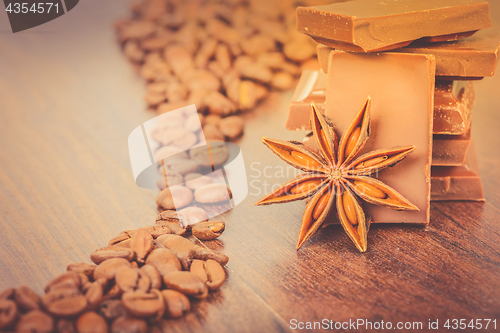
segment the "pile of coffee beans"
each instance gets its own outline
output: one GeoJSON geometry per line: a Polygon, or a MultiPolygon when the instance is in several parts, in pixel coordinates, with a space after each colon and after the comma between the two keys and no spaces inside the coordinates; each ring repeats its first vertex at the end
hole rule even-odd
{"type": "Polygon", "coordinates": [[[211,240],[220,236],[224,230],[224,221],[205,221],[185,228],[179,222],[179,217],[175,211],[164,211],[158,217],[154,225],[134,230],[125,231],[110,241],[108,245],[91,253],[90,258],[94,264],[84,263],[74,263],[67,266],[67,271],[49,282],[44,289],[45,294],[41,297],[26,285],[7,289],[0,293],[0,332],[37,333],[69,333],[73,332],[84,333],[146,333],[158,328],[163,318],[178,318],[190,311],[191,303],[207,297],[209,292],[217,290],[225,280],[226,274],[223,267],[228,261],[228,257],[203,246],[197,245],[188,238],[211,240]]]}
{"type": "Polygon", "coordinates": [[[315,44],[309,37],[296,32],[295,11],[298,5],[320,5],[322,0],[294,2],[275,0],[239,1],[229,0],[217,1],[195,0],[181,1],[159,0],[142,0],[132,4],[130,17],[116,22],[115,26],[118,40],[126,57],[132,62],[147,83],[146,101],[149,107],[163,113],[194,103],[201,113],[213,115],[211,121],[207,118],[204,125],[210,124],[211,129],[230,140],[241,133],[232,129],[225,131],[226,124],[241,123],[239,117],[221,121],[221,117],[231,116],[241,111],[253,109],[259,101],[265,98],[270,90],[287,90],[292,88],[303,67],[318,67],[315,44]]]}

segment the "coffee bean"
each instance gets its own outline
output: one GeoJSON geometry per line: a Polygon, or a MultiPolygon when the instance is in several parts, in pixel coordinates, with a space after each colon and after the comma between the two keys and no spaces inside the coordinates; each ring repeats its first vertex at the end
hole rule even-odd
{"type": "Polygon", "coordinates": [[[155,239],[160,236],[164,234],[168,234],[172,233],[172,232],[168,226],[164,224],[163,225],[159,224],[157,225],[150,226],[142,228],[140,228],[145,230],[155,239]]]}
{"type": "Polygon", "coordinates": [[[148,333],[148,327],[147,322],[143,320],[138,318],[126,317],[120,317],[113,321],[111,328],[111,333],[148,333]]]}
{"type": "MultiPolygon", "coordinates": [[[[225,140],[223,135],[217,127],[209,123],[206,123],[203,127],[203,129],[201,133],[200,132],[200,136],[203,135],[205,140],[208,141],[221,141],[225,140]]],[[[201,143],[201,138],[200,141],[201,143]]]]}
{"type": "Polygon", "coordinates": [[[124,317],[128,314],[121,300],[113,299],[109,299],[101,302],[98,308],[98,313],[102,315],[105,318],[110,321],[120,317],[124,317]]]}
{"type": "Polygon", "coordinates": [[[225,184],[213,183],[215,184],[210,184],[202,186],[195,190],[194,197],[197,202],[202,203],[208,203],[208,204],[224,202],[225,201],[229,201],[231,197],[231,193],[225,184]]]}
{"type": "Polygon", "coordinates": [[[195,244],[183,237],[176,235],[170,234],[166,234],[168,235],[163,235],[157,238],[157,242],[161,244],[167,248],[171,250],[176,254],[180,261],[184,259],[188,259],[192,258],[195,244]]]}
{"type": "Polygon", "coordinates": [[[108,326],[104,318],[92,311],[90,311],[82,314],[76,321],[76,327],[78,333],[108,333],[108,326]]]}
{"type": "Polygon", "coordinates": [[[18,308],[15,302],[11,300],[7,299],[0,299],[0,330],[6,329],[12,325],[16,319],[18,315],[18,308]]]}
{"type": "Polygon", "coordinates": [[[208,280],[208,278],[207,273],[205,269],[205,261],[196,259],[191,262],[190,271],[192,273],[199,277],[205,284],[208,280]]]}
{"type": "Polygon", "coordinates": [[[193,195],[192,191],[183,186],[177,185],[176,186],[170,187],[161,191],[156,200],[157,205],[161,208],[169,210],[172,209],[179,209],[184,207],[191,203],[193,199],[193,195]]]}
{"type": "Polygon", "coordinates": [[[163,282],[167,288],[176,290],[186,295],[193,296],[197,298],[203,298],[207,297],[208,293],[208,289],[204,282],[200,278],[191,272],[183,271],[169,273],[163,276],[163,282]]]}
{"type": "Polygon", "coordinates": [[[211,240],[215,239],[220,236],[224,232],[225,228],[225,223],[222,221],[212,221],[208,222],[201,222],[194,225],[191,230],[193,235],[197,238],[201,240],[211,240]]]}
{"type": "Polygon", "coordinates": [[[182,268],[180,263],[176,255],[172,250],[164,248],[159,248],[152,251],[149,255],[146,260],[146,264],[154,267],[157,269],[161,276],[163,276],[168,273],[174,271],[180,271],[182,268]]]}
{"type": "Polygon", "coordinates": [[[244,119],[240,116],[231,116],[221,119],[221,120],[219,124],[219,128],[223,135],[224,135],[230,139],[234,139],[238,137],[243,133],[244,125],[244,119]]]}
{"type": "MultiPolygon", "coordinates": [[[[84,275],[76,272],[67,272],[57,277],[52,280],[45,286],[44,291],[46,293],[52,290],[62,287],[71,287],[77,289],[79,289],[82,285],[82,277],[84,275]]],[[[88,279],[85,275],[85,281],[83,281],[87,283],[88,279]]]]}
{"type": "Polygon", "coordinates": [[[58,288],[58,289],[49,291],[42,299],[42,302],[46,310],[53,315],[57,316],[64,317],[74,316],[82,312],[86,309],[88,303],[86,297],[81,294],[79,290],[71,287],[64,288],[58,288]]]}
{"type": "Polygon", "coordinates": [[[150,289],[151,282],[148,276],[144,272],[140,270],[135,268],[124,267],[119,269],[115,276],[115,281],[118,286],[123,292],[134,291],[146,292],[150,289]]]}
{"type": "Polygon", "coordinates": [[[107,293],[103,296],[103,300],[113,299],[117,299],[121,297],[123,293],[123,292],[119,286],[115,284],[106,292],[107,293]]]}
{"type": "Polygon", "coordinates": [[[129,261],[125,259],[121,258],[114,258],[112,259],[108,259],[104,261],[98,265],[94,272],[94,280],[101,278],[105,278],[109,280],[113,279],[118,269],[122,267],[130,267],[131,265],[129,261]]]}
{"type": "Polygon", "coordinates": [[[56,324],[56,332],[59,333],[77,333],[77,332],[74,320],[66,319],[62,318],[64,319],[59,319],[56,324]]]}
{"type": "Polygon", "coordinates": [[[199,167],[198,163],[192,160],[175,160],[169,159],[165,165],[171,173],[172,172],[179,173],[183,175],[196,172],[198,171],[199,167]]]}
{"type": "Polygon", "coordinates": [[[141,317],[153,317],[160,318],[163,316],[164,308],[164,303],[162,294],[157,289],[153,289],[148,292],[127,292],[123,294],[122,299],[123,304],[130,314],[134,316],[141,317]]]}
{"type": "Polygon", "coordinates": [[[41,297],[31,289],[24,285],[22,285],[15,289],[14,299],[21,311],[28,311],[40,309],[41,305],[41,297]]]}
{"type": "Polygon", "coordinates": [[[101,282],[95,282],[90,282],[89,281],[90,285],[84,292],[87,300],[87,309],[91,309],[92,310],[96,309],[100,302],[102,301],[103,297],[103,293],[104,291],[101,282]]]}
{"type": "Polygon", "coordinates": [[[90,254],[90,258],[94,263],[98,265],[104,261],[109,259],[116,258],[122,258],[130,261],[134,259],[135,253],[132,249],[119,246],[107,246],[94,251],[90,254]]]}
{"type": "Polygon", "coordinates": [[[124,231],[117,236],[113,238],[108,242],[108,246],[118,246],[128,248],[130,247],[131,237],[131,236],[128,232],[124,231]]]}
{"type": "Polygon", "coordinates": [[[146,264],[140,268],[141,272],[145,274],[149,279],[151,283],[151,288],[154,289],[161,289],[162,283],[162,281],[161,276],[159,272],[154,266],[146,264]]]}
{"type": "Polygon", "coordinates": [[[44,312],[37,310],[33,310],[20,317],[15,329],[15,333],[54,333],[54,321],[52,317],[44,312]]]}
{"type": "Polygon", "coordinates": [[[195,255],[193,255],[195,259],[203,260],[205,261],[211,259],[217,261],[221,266],[225,266],[229,260],[229,258],[225,255],[221,253],[219,253],[201,246],[195,245],[194,254],[195,255]]]}
{"type": "Polygon", "coordinates": [[[206,283],[208,287],[211,291],[216,290],[222,285],[225,280],[226,276],[225,272],[221,265],[216,261],[210,259],[205,262],[205,270],[207,274],[208,279],[206,283]]]}
{"type": "Polygon", "coordinates": [[[191,228],[191,225],[201,222],[206,221],[208,221],[209,217],[207,213],[204,209],[197,207],[188,207],[183,209],[178,212],[178,215],[182,224],[186,226],[187,229],[191,228]]]}
{"type": "Polygon", "coordinates": [[[182,317],[186,313],[190,311],[190,302],[188,298],[182,293],[178,291],[169,289],[166,289],[161,291],[164,301],[165,307],[165,311],[164,316],[168,318],[177,318],[182,317]]]}
{"type": "Polygon", "coordinates": [[[67,266],[67,271],[69,272],[70,271],[79,273],[84,274],[88,277],[93,277],[93,273],[95,269],[97,266],[91,264],[85,263],[72,263],[67,266]]]}
{"type": "Polygon", "coordinates": [[[161,212],[156,219],[156,224],[158,224],[166,222],[178,222],[179,219],[178,218],[176,210],[165,210],[161,212]]]}
{"type": "Polygon", "coordinates": [[[208,124],[213,125],[217,127],[222,118],[220,115],[214,114],[208,114],[204,119],[204,124],[208,124]]]}
{"type": "Polygon", "coordinates": [[[157,182],[157,185],[159,189],[164,189],[170,186],[181,184],[184,182],[184,178],[181,173],[170,171],[172,170],[167,170],[166,169],[165,174],[161,173],[160,177],[157,182]]]}
{"type": "Polygon", "coordinates": [[[146,257],[152,249],[153,245],[153,238],[151,234],[146,230],[141,228],[137,232],[132,238],[130,246],[130,249],[134,251],[136,255],[136,259],[137,263],[144,263],[146,257]]]}

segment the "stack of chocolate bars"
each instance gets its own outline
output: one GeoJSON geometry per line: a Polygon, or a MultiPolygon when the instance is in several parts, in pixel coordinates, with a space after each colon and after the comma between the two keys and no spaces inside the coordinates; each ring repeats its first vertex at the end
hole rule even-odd
{"type": "MultiPolygon", "coordinates": [[[[372,131],[367,150],[386,148],[399,145],[413,145],[417,148],[408,161],[380,174],[384,182],[391,184],[412,202],[417,202],[421,211],[428,211],[429,187],[432,200],[484,200],[471,135],[471,116],[474,104],[474,81],[494,75],[500,43],[500,32],[491,25],[488,2],[480,0],[354,0],[315,7],[298,7],[297,12],[297,29],[319,43],[317,47],[320,68],[316,70],[304,70],[292,99],[286,127],[290,130],[309,130],[310,101],[314,102],[332,121],[338,133],[342,133],[369,95],[371,99],[372,131]]],[[[422,219],[399,215],[399,222],[428,222],[428,214],[422,219]]],[[[377,220],[377,214],[372,212],[375,222],[390,222],[385,214],[377,220]]]]}

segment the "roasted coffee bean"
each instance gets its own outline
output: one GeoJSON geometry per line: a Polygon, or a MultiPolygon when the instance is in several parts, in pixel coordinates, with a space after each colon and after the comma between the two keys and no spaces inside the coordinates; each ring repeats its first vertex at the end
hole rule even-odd
{"type": "Polygon", "coordinates": [[[179,209],[186,206],[191,203],[193,199],[193,195],[192,191],[185,187],[180,185],[176,185],[161,191],[156,200],[157,205],[161,208],[169,210],[174,209],[179,209]]]}
{"type": "Polygon", "coordinates": [[[142,271],[136,268],[123,267],[116,273],[115,278],[116,285],[124,292],[133,291],[147,292],[149,290],[151,283],[148,276],[142,271]]]}
{"type": "Polygon", "coordinates": [[[90,278],[94,277],[93,276],[93,272],[97,266],[91,264],[85,263],[72,263],[67,266],[67,271],[70,272],[70,271],[80,273],[85,275],[90,278]]]}
{"type": "MultiPolygon", "coordinates": [[[[218,128],[218,127],[208,123],[209,124],[207,124],[203,126],[203,131],[199,134],[207,141],[213,142],[214,141],[222,141],[224,140],[224,136],[218,128]]],[[[205,158],[204,161],[206,161],[205,158]]],[[[207,165],[210,166],[210,165],[211,164],[207,165]]]]}
{"type": "Polygon", "coordinates": [[[220,236],[224,232],[225,228],[225,223],[222,221],[212,221],[208,222],[201,222],[194,225],[191,230],[193,235],[197,238],[201,240],[211,240],[215,239],[220,236]]]}
{"type": "Polygon", "coordinates": [[[163,282],[167,288],[176,290],[186,295],[193,296],[197,298],[204,298],[208,296],[208,289],[204,282],[200,278],[191,272],[183,271],[169,273],[163,276],[163,282]]]}
{"type": "Polygon", "coordinates": [[[22,285],[15,289],[14,298],[20,310],[24,311],[28,311],[40,309],[42,299],[38,294],[28,287],[24,285],[22,285]]]}
{"type": "Polygon", "coordinates": [[[211,290],[216,290],[222,285],[225,280],[225,272],[221,265],[217,262],[210,259],[206,261],[197,260],[193,260],[191,266],[190,271],[197,276],[206,283],[207,287],[211,290]]]}
{"type": "Polygon", "coordinates": [[[194,193],[194,197],[197,202],[207,204],[218,203],[230,200],[231,196],[231,192],[225,184],[213,183],[215,184],[211,184],[205,185],[196,189],[194,193]]]}
{"type": "Polygon", "coordinates": [[[62,318],[64,319],[59,319],[56,324],[56,332],[59,333],[77,333],[77,332],[74,320],[68,319],[66,319],[62,318]]]}
{"type": "Polygon", "coordinates": [[[209,217],[207,213],[204,209],[197,207],[188,207],[179,211],[178,214],[180,223],[186,227],[186,229],[190,229],[192,225],[201,222],[208,221],[209,217]]]}
{"type": "Polygon", "coordinates": [[[167,235],[163,235],[157,238],[157,243],[161,244],[165,247],[173,251],[176,255],[184,269],[188,269],[187,260],[193,258],[194,248],[194,243],[183,237],[177,235],[169,234],[167,235]]]}
{"type": "Polygon", "coordinates": [[[148,333],[148,326],[146,321],[138,318],[126,317],[120,317],[113,321],[111,328],[111,333],[148,333]]]}
{"type": "Polygon", "coordinates": [[[99,304],[102,300],[104,295],[103,296],[104,291],[103,287],[101,283],[96,281],[97,282],[92,282],[85,292],[85,296],[88,302],[87,309],[92,310],[96,309],[99,304]]]}
{"type": "Polygon", "coordinates": [[[104,261],[98,265],[94,272],[94,280],[101,278],[105,278],[109,280],[113,279],[118,269],[122,267],[130,267],[131,263],[127,260],[122,258],[115,258],[109,259],[104,261]]]}
{"type": "Polygon", "coordinates": [[[188,298],[182,293],[178,291],[170,289],[166,289],[161,291],[164,300],[165,308],[164,316],[168,318],[177,318],[182,317],[186,313],[190,311],[190,302],[188,298]]]}
{"type": "Polygon", "coordinates": [[[231,116],[221,119],[221,120],[219,124],[219,128],[223,135],[224,135],[230,139],[234,139],[238,137],[243,133],[244,125],[244,119],[240,116],[231,116]]]}
{"type": "Polygon", "coordinates": [[[182,267],[176,255],[172,250],[164,248],[159,248],[152,251],[149,255],[146,260],[146,264],[154,267],[157,269],[161,276],[163,276],[168,273],[174,271],[181,271],[182,267]]]}
{"type": "Polygon", "coordinates": [[[163,297],[159,290],[153,289],[148,292],[127,292],[123,294],[122,299],[123,304],[130,314],[134,316],[141,317],[151,317],[160,318],[163,316],[164,308],[164,304],[163,297]]]}
{"type": "Polygon", "coordinates": [[[74,316],[82,312],[86,309],[88,303],[86,297],[81,294],[79,290],[71,287],[67,287],[65,288],[60,288],[50,291],[42,298],[42,302],[46,310],[53,315],[57,316],[64,317],[74,316]]]}
{"type": "Polygon", "coordinates": [[[134,235],[131,240],[130,249],[134,251],[136,255],[136,261],[139,263],[144,263],[146,257],[152,249],[153,245],[153,238],[148,231],[141,228],[134,235]]]}
{"type": "Polygon", "coordinates": [[[76,321],[76,327],[78,333],[108,333],[108,326],[104,318],[92,311],[90,311],[82,314],[76,321]]]}
{"type": "Polygon", "coordinates": [[[12,288],[8,288],[1,292],[0,293],[0,300],[7,299],[14,299],[15,288],[11,287],[12,288]]]}
{"type": "Polygon", "coordinates": [[[194,258],[197,259],[207,261],[205,260],[211,259],[217,261],[221,266],[225,266],[229,260],[229,258],[225,255],[221,253],[219,253],[201,246],[195,245],[194,254],[194,258]]]}
{"type": "Polygon", "coordinates": [[[190,272],[196,275],[197,276],[205,283],[208,281],[208,277],[207,273],[205,269],[205,261],[196,259],[192,261],[190,267],[190,272]]]}
{"type": "Polygon", "coordinates": [[[54,333],[54,319],[49,315],[39,310],[32,310],[26,314],[21,317],[16,325],[15,332],[18,333],[54,333]]]}
{"type": "Polygon", "coordinates": [[[162,283],[162,281],[161,276],[159,272],[154,266],[146,264],[146,265],[142,266],[140,269],[149,279],[151,283],[150,287],[153,289],[161,289],[162,283]]]}
{"type": "Polygon", "coordinates": [[[159,224],[142,228],[143,229],[144,229],[155,239],[160,236],[164,234],[168,234],[172,233],[172,232],[169,227],[165,224],[159,224]]]}
{"type": "Polygon", "coordinates": [[[126,316],[127,312],[121,300],[113,299],[107,299],[109,300],[105,300],[100,303],[98,309],[98,313],[102,315],[106,319],[111,321],[117,318],[126,316]]]}
{"type": "MultiPolygon", "coordinates": [[[[46,285],[44,289],[45,293],[58,288],[63,288],[70,287],[78,289],[82,286],[82,274],[75,272],[67,272],[57,277],[52,280],[46,285]]],[[[87,277],[84,282],[89,281],[87,277]]]]}
{"type": "Polygon", "coordinates": [[[179,218],[178,220],[177,211],[175,210],[164,210],[157,216],[155,224],[162,224],[168,222],[178,222],[179,218]]]}
{"type": "Polygon", "coordinates": [[[0,330],[6,329],[12,325],[17,318],[18,314],[18,308],[15,302],[11,300],[7,299],[0,299],[0,330]]]}
{"type": "Polygon", "coordinates": [[[108,242],[108,246],[116,246],[128,248],[130,247],[131,237],[128,232],[124,231],[117,236],[113,238],[108,242]]]}
{"type": "Polygon", "coordinates": [[[108,259],[117,258],[122,258],[130,261],[134,259],[135,255],[134,251],[132,249],[119,246],[108,246],[98,249],[91,253],[90,258],[94,263],[98,265],[104,261],[108,259]]]}
{"type": "Polygon", "coordinates": [[[194,191],[195,190],[199,187],[209,184],[213,183],[213,182],[212,178],[203,175],[198,173],[191,173],[185,176],[185,186],[194,191]]]}
{"type": "MultiPolygon", "coordinates": [[[[168,170],[171,172],[180,173],[181,175],[185,175],[191,173],[197,172],[199,168],[199,164],[192,160],[169,160],[168,166],[168,170]]],[[[194,136],[194,134],[190,133],[190,135],[194,136]]],[[[196,138],[195,136],[196,140],[199,140],[196,138]]],[[[173,187],[171,186],[169,185],[169,187],[173,187]]]]}

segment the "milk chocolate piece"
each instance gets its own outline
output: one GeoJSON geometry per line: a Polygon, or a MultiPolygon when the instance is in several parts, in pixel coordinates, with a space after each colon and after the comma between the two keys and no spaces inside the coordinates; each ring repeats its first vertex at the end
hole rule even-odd
{"type": "MultiPolygon", "coordinates": [[[[427,54],[433,54],[436,58],[436,75],[443,79],[479,79],[483,77],[489,77],[493,75],[495,71],[500,45],[500,30],[497,28],[481,30],[470,37],[452,42],[434,43],[429,43],[415,42],[406,47],[395,50],[393,52],[427,54]]],[[[326,73],[328,69],[328,56],[333,48],[319,44],[317,48],[318,57],[322,70],[326,73]]]]}
{"type": "Polygon", "coordinates": [[[464,164],[467,152],[471,139],[470,129],[465,135],[433,135],[432,166],[458,166],[464,164]]]}
{"type": "Polygon", "coordinates": [[[470,130],[471,116],[475,97],[474,93],[473,82],[469,81],[446,81],[436,80],[434,100],[434,117],[433,134],[445,134],[460,135],[465,134],[470,130]]]}
{"type": "Polygon", "coordinates": [[[453,201],[457,200],[478,201],[485,201],[484,197],[476,159],[476,154],[473,143],[471,143],[466,159],[465,164],[458,166],[432,166],[431,171],[431,201],[453,201]]]}
{"type": "Polygon", "coordinates": [[[327,75],[321,70],[303,70],[290,104],[288,119],[287,118],[286,128],[290,130],[303,130],[310,129],[310,125],[309,121],[311,108],[310,102],[314,101],[317,107],[324,113],[324,108],[326,92],[326,87],[327,75]]]}
{"type": "MultiPolygon", "coordinates": [[[[468,81],[436,81],[434,100],[434,119],[433,134],[449,134],[458,135],[465,134],[469,131],[471,116],[474,100],[474,94],[473,83],[468,81]]],[[[326,79],[327,75],[321,71],[312,71],[308,70],[303,72],[291,101],[286,127],[289,130],[311,130],[309,121],[310,111],[310,101],[314,101],[319,108],[324,112],[324,105],[326,97],[326,79]]]]}
{"type": "Polygon", "coordinates": [[[297,7],[297,30],[310,36],[318,42],[339,49],[357,52],[371,52],[395,49],[406,46],[412,41],[424,37],[451,35],[443,38],[455,38],[454,34],[474,31],[492,26],[489,14],[489,3],[483,0],[358,0],[311,7],[297,7]]]}
{"type": "Polygon", "coordinates": [[[386,149],[398,146],[414,145],[415,149],[405,160],[392,167],[385,169],[375,176],[383,182],[393,188],[418,207],[420,211],[397,211],[369,204],[363,204],[375,223],[389,222],[422,223],[427,224],[429,220],[430,194],[430,181],[434,87],[435,81],[435,60],[433,56],[393,53],[365,54],[335,51],[330,53],[326,101],[326,114],[332,121],[338,134],[343,133],[363,104],[367,97],[371,95],[371,131],[370,136],[361,154],[378,149],[386,149]]]}

